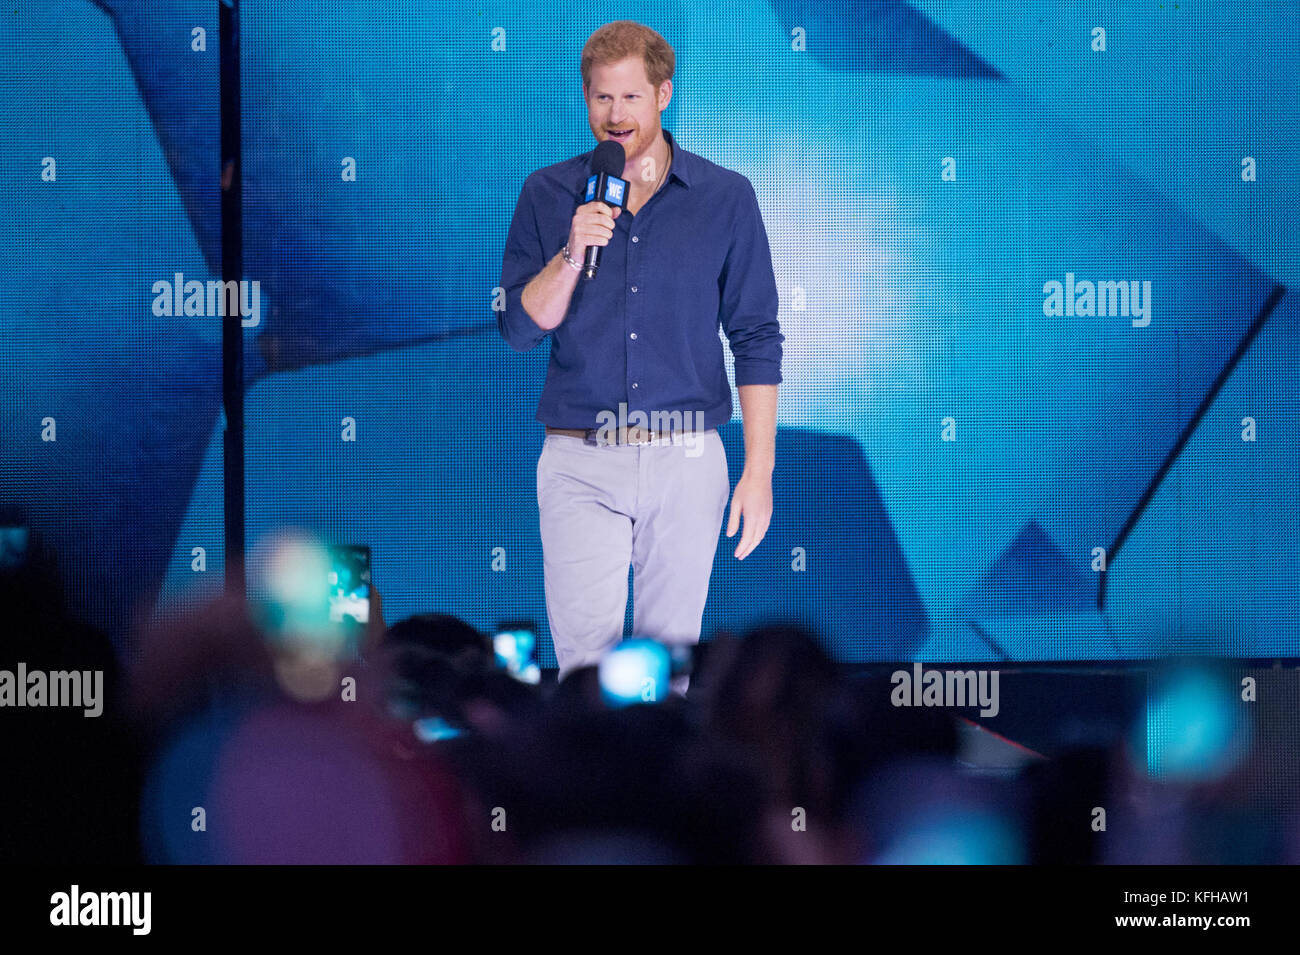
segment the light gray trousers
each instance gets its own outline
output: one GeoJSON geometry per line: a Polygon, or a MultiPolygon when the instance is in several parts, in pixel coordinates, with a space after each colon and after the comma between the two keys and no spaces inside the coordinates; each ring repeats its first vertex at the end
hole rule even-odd
{"type": "MultiPolygon", "coordinates": [[[[594,663],[622,639],[627,599],[629,563],[633,571],[633,635],[655,638],[669,645],[698,643],[713,563],[730,488],[725,450],[716,428],[685,437],[685,443],[673,444],[665,440],[653,445],[589,445],[577,436],[547,434],[537,465],[537,487],[547,613],[562,680],[573,669],[594,663]]],[[[684,694],[688,679],[676,678],[671,689],[684,694]]]]}

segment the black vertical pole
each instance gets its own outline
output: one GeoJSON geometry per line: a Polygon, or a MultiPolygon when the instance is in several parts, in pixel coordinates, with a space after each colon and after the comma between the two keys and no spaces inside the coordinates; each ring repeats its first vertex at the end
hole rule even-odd
{"type": "MultiPolygon", "coordinates": [[[[223,282],[242,280],[242,203],[239,0],[219,0],[219,30],[221,193],[221,268],[223,282]]],[[[244,373],[242,317],[235,308],[235,314],[223,316],[222,339],[223,400],[225,424],[223,436],[225,560],[227,590],[242,596],[246,594],[245,561],[244,413],[244,373]]]]}

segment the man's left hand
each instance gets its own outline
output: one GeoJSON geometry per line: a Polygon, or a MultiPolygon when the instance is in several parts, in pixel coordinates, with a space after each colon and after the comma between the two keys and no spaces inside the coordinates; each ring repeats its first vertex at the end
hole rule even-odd
{"type": "Polygon", "coordinates": [[[746,470],[742,474],[733,492],[730,508],[727,536],[732,538],[740,526],[743,514],[743,533],[734,553],[735,557],[742,560],[761,542],[769,526],[773,510],[771,474],[760,474],[746,470]]]}

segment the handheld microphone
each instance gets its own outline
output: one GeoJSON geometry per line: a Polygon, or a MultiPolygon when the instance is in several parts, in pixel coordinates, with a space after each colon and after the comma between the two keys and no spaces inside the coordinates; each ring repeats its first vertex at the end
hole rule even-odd
{"type": "MultiPolygon", "coordinates": [[[[622,172],[626,161],[625,151],[621,143],[611,140],[603,140],[595,147],[591,161],[591,174],[588,179],[584,202],[599,200],[611,206],[622,208],[626,199],[629,183],[616,174],[622,172]]],[[[586,280],[593,280],[598,269],[603,246],[588,246],[585,252],[583,274],[586,280]]]]}

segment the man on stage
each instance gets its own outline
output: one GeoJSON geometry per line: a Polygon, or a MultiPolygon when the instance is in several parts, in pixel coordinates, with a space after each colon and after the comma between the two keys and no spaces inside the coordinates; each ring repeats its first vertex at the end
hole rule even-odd
{"type": "MultiPolygon", "coordinates": [[[[497,315],[500,333],[513,349],[523,352],[552,335],[548,373],[535,418],[547,427],[536,475],[547,612],[561,675],[596,661],[622,638],[629,561],[633,569],[633,633],[673,644],[698,643],[714,555],[730,488],[726,456],[717,428],[733,414],[719,326],[732,349],[744,428],[745,467],[732,496],[727,537],[744,528],[733,556],[743,560],[764,537],[771,518],[777,399],[783,340],[777,318],[779,302],[767,238],[753,187],[747,178],[687,151],[661,126],[660,115],[671,100],[675,55],[659,33],[633,21],[617,21],[599,28],[584,46],[580,66],[590,127],[597,141],[618,141],[625,151],[626,208],[584,201],[592,152],[535,171],[523,183],[505,246],[501,283],[506,303],[497,315]],[[591,280],[581,274],[587,248],[602,247],[599,271],[591,280]]],[[[684,694],[688,680],[675,678],[672,689],[684,694]]]]}

